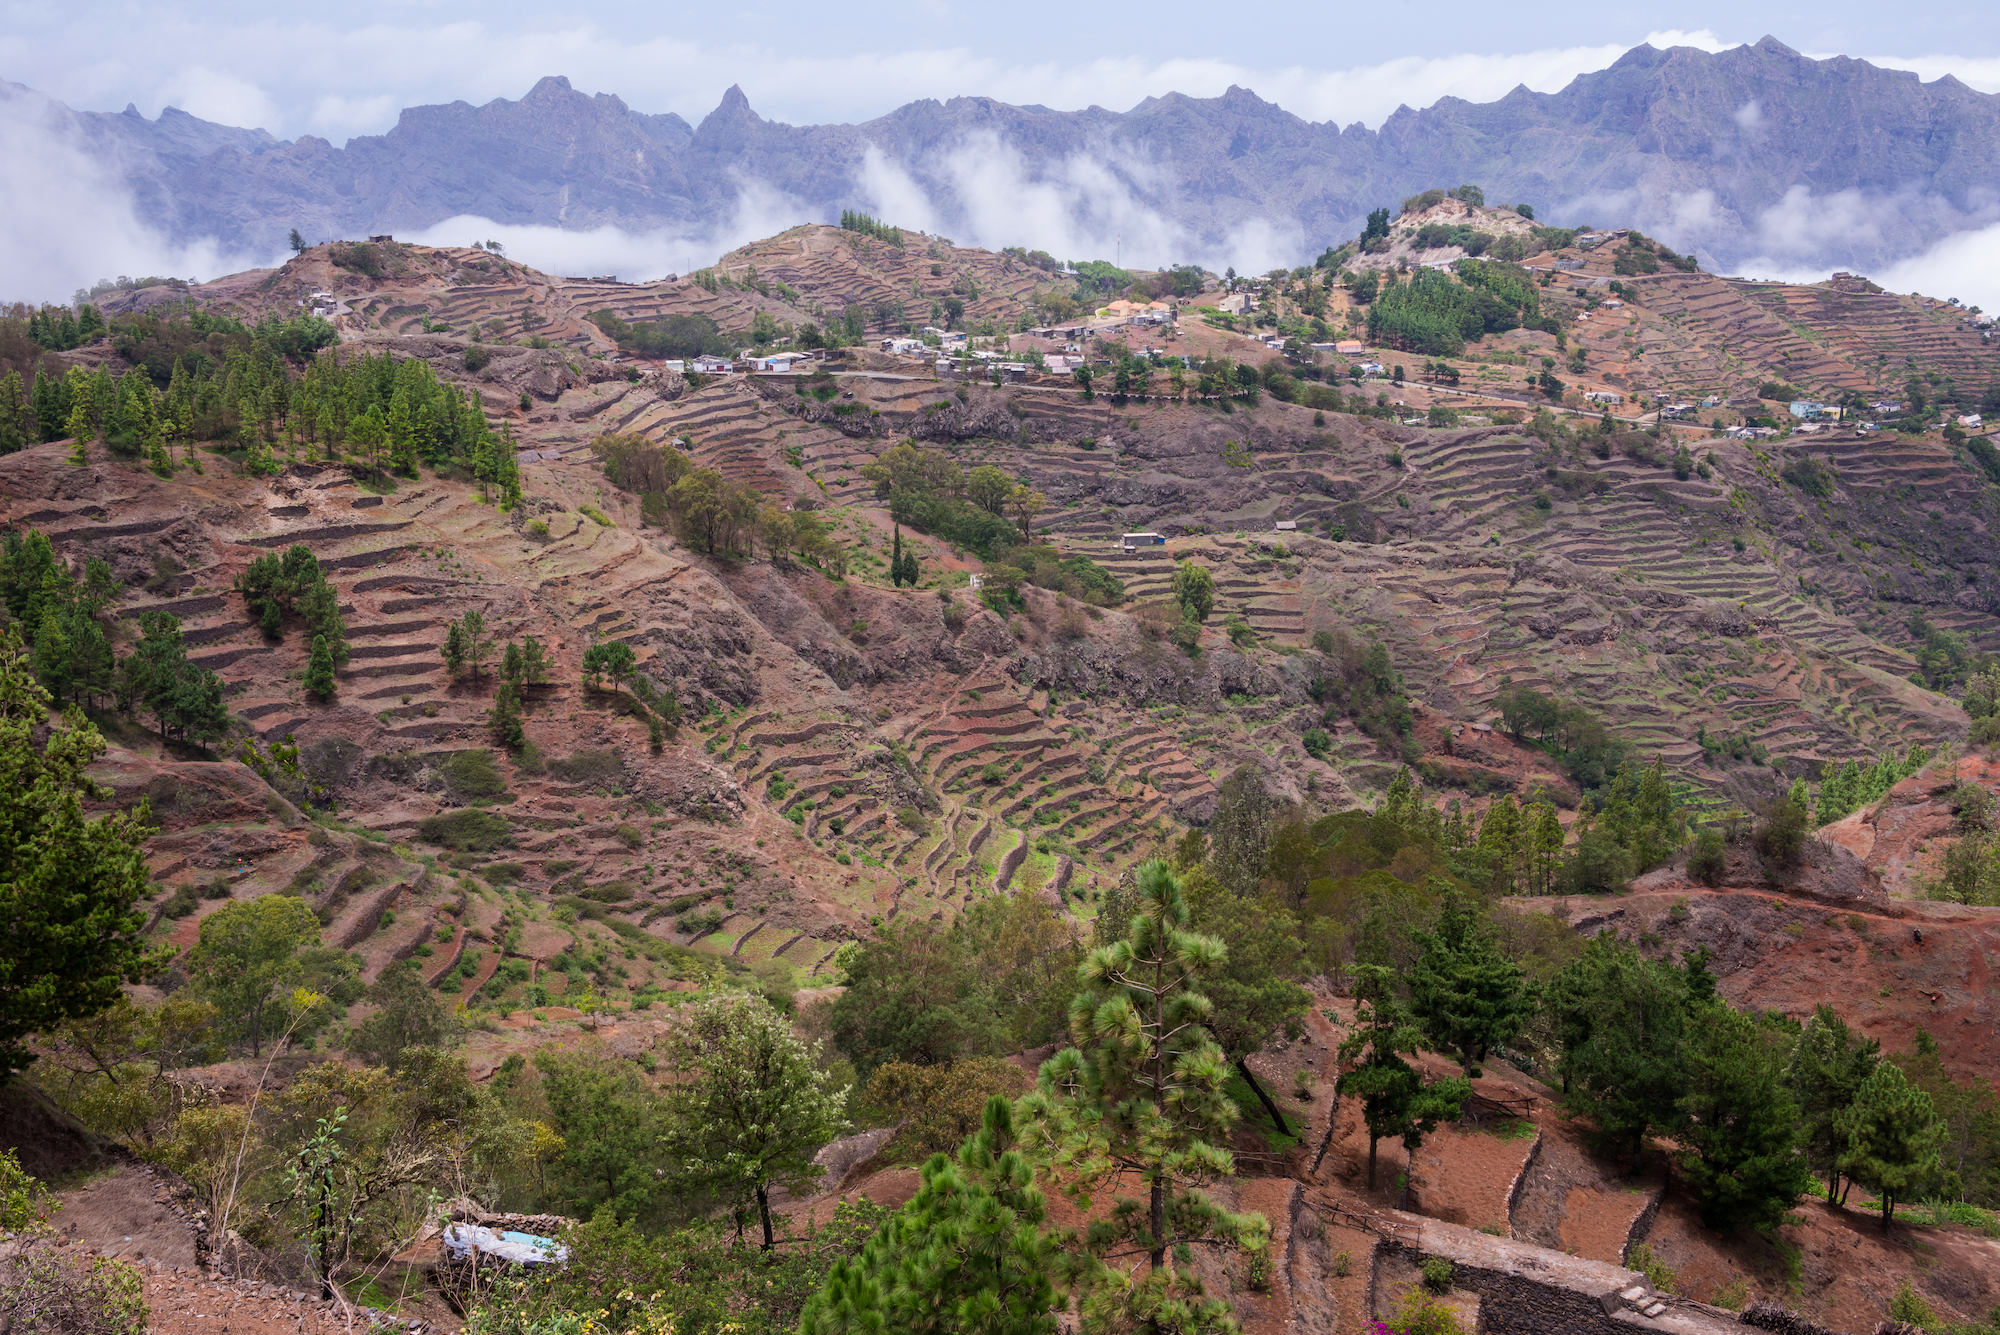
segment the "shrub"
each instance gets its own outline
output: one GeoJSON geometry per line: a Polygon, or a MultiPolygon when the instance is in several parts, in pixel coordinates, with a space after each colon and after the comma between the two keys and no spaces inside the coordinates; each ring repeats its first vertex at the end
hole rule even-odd
{"type": "Polygon", "coordinates": [[[149,1313],[144,1299],[142,1277],[135,1267],[119,1260],[72,1253],[45,1224],[15,1242],[19,1249],[5,1281],[0,1281],[0,1309],[8,1313],[14,1329],[26,1332],[61,1332],[65,1335],[146,1335],[149,1313]]]}
{"type": "Polygon", "coordinates": [[[1388,1335],[1466,1335],[1453,1309],[1422,1288],[1406,1292],[1390,1323],[1380,1328],[1388,1335]]]}
{"type": "Polygon", "coordinates": [[[439,768],[452,794],[460,800],[497,797],[506,792],[505,779],[495,764],[491,752],[482,748],[457,753],[446,759],[439,768]]]}
{"type": "Polygon", "coordinates": [[[418,825],[418,837],[425,842],[449,847],[481,852],[490,851],[511,842],[511,827],[506,820],[489,812],[475,809],[462,809],[426,818],[418,825]]]}
{"type": "Polygon", "coordinates": [[[175,889],[162,907],[162,912],[165,917],[172,919],[184,918],[195,911],[199,904],[200,896],[196,887],[191,884],[183,884],[175,889]]]}
{"type": "Polygon", "coordinates": [[[1797,865],[1803,853],[1808,821],[1806,809],[1801,803],[1788,796],[1773,805],[1765,820],[1756,832],[1756,845],[1769,870],[1788,869],[1797,865]]]}
{"type": "Polygon", "coordinates": [[[1315,759],[1325,760],[1332,751],[1332,736],[1323,728],[1315,727],[1306,731],[1302,739],[1302,744],[1306,752],[1315,759]]]}
{"type": "Polygon", "coordinates": [[[604,783],[623,778],[623,762],[617,753],[609,750],[579,751],[564,759],[548,762],[547,770],[553,776],[571,784],[604,783]]]}
{"type": "Polygon", "coordinates": [[[1678,1282],[1678,1274],[1654,1255],[1649,1245],[1643,1242],[1634,1245],[1630,1250],[1626,1263],[1628,1268],[1642,1273],[1652,1288],[1663,1293],[1675,1293],[1678,1282]]]}
{"type": "Polygon", "coordinates": [[[644,839],[643,833],[635,826],[627,823],[620,823],[614,832],[614,839],[629,850],[637,850],[643,845],[644,839]]]}
{"type": "Polygon", "coordinates": [[[491,351],[478,343],[474,343],[466,348],[463,359],[465,368],[469,371],[475,373],[484,369],[493,360],[491,351]]]}
{"type": "Polygon", "coordinates": [[[1709,886],[1719,885],[1726,868],[1726,855],[1724,841],[1719,831],[1703,830],[1698,836],[1688,863],[1688,872],[1691,878],[1709,886]]]}
{"type": "Polygon", "coordinates": [[[897,1060],[878,1067],[867,1083],[866,1096],[869,1102],[903,1124],[891,1148],[894,1154],[919,1162],[935,1153],[951,1153],[979,1128],[985,1103],[994,1094],[1013,1096],[1025,1093],[1032,1083],[1022,1069],[999,1057],[975,1057],[942,1064],[917,1065],[897,1060]]]}
{"type": "Polygon", "coordinates": [[[1435,1293],[1443,1293],[1449,1291],[1453,1284],[1454,1266],[1448,1259],[1441,1257],[1427,1257],[1422,1262],[1420,1267],[1425,1287],[1435,1293]]]}

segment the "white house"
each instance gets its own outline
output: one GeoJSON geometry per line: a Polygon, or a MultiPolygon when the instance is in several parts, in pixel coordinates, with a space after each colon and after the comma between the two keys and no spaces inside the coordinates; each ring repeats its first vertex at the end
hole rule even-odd
{"type": "Polygon", "coordinates": [[[704,354],[694,359],[690,369],[695,373],[709,375],[726,374],[732,369],[733,363],[727,358],[704,354]]]}

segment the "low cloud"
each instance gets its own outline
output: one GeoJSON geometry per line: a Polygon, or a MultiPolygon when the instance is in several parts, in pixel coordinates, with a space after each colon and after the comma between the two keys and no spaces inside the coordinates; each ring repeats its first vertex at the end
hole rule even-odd
{"type": "Polygon", "coordinates": [[[758,182],[740,183],[736,204],[729,216],[710,227],[632,231],[610,226],[586,229],[498,223],[476,215],[459,215],[404,237],[423,244],[461,246],[492,240],[501,242],[509,258],[558,277],[614,274],[626,281],[649,281],[671,273],[685,273],[710,265],[730,250],[797,224],[809,214],[805,206],[758,182]]]}
{"type": "Polygon", "coordinates": [[[75,289],[118,274],[207,278],[275,262],[269,256],[225,251],[212,240],[177,246],[138,219],[130,193],[110,162],[84,144],[68,114],[42,97],[0,89],[0,161],[7,165],[8,207],[0,211],[0,300],[68,301],[75,289]]]}
{"type": "Polygon", "coordinates": [[[1258,219],[1207,237],[1167,217],[1153,202],[1171,186],[1155,163],[1128,147],[1109,143],[1044,163],[1031,163],[1017,148],[992,134],[977,134],[913,167],[893,162],[872,146],[865,155],[860,186],[884,218],[952,237],[957,244],[996,249],[1012,245],[1044,250],[1060,259],[1115,259],[1130,269],[1161,269],[1175,263],[1197,263],[1218,271],[1232,265],[1247,273],[1301,262],[1306,241],[1297,225],[1258,219]]]}

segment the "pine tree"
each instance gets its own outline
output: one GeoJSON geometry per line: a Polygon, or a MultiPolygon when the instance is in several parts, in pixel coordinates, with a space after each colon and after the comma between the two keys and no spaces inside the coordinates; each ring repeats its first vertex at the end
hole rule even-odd
{"type": "Polygon", "coordinates": [[[1436,930],[1415,935],[1423,950],[1410,976],[1412,1006],[1435,1050],[1454,1055],[1468,1076],[1479,1075],[1478,1065],[1491,1048],[1509,1043],[1536,1008],[1522,969],[1502,954],[1472,901],[1453,889],[1445,894],[1436,930]]]}
{"type": "Polygon", "coordinates": [[[876,1335],[887,1330],[922,1335],[967,1332],[989,1335],[1055,1335],[1063,1304],[1054,1281],[1065,1268],[1058,1244],[1070,1236],[1045,1233],[1046,1203],[1034,1184],[1034,1166],[1014,1145],[1012,1109],[1003,1096],[989,1098],[980,1127],[953,1159],[938,1153],[921,1168],[922,1184],[917,1194],[883,1225],[857,1256],[839,1262],[802,1312],[801,1335],[876,1335]]]}
{"type": "Polygon", "coordinates": [[[1423,1035],[1413,1016],[1396,1000],[1393,970],[1381,965],[1356,965],[1354,994],[1360,1003],[1355,1031],[1341,1046],[1338,1056],[1343,1067],[1356,1062],[1340,1079],[1337,1092],[1362,1098],[1364,1121],[1370,1136],[1369,1190],[1375,1189],[1378,1141],[1393,1136],[1402,1138],[1410,1166],[1423,1139],[1441,1122],[1458,1119],[1471,1092],[1470,1081],[1460,1076],[1426,1085],[1404,1058],[1423,1047],[1423,1035]]]}
{"type": "Polygon", "coordinates": [[[1477,845],[1490,869],[1489,892],[1496,897],[1514,893],[1517,887],[1517,870],[1522,842],[1521,813],[1512,795],[1508,794],[1490,806],[1481,824],[1477,845]]]}
{"type": "Polygon", "coordinates": [[[456,619],[448,623],[445,640],[441,652],[446,665],[448,676],[456,678],[464,673],[468,654],[465,631],[460,621],[456,619]]]}
{"type": "Polygon", "coordinates": [[[528,635],[523,638],[521,649],[520,681],[524,685],[542,684],[550,676],[550,667],[542,645],[536,637],[528,635]]]}
{"type": "Polygon", "coordinates": [[[152,889],[143,844],[152,832],[148,805],[86,819],[84,802],[110,799],[84,772],[106,749],[100,733],[72,709],[51,725],[51,700],[34,680],[17,627],[0,630],[0,830],[0,881],[6,905],[7,969],[0,976],[0,1074],[23,1070],[36,1059],[25,1039],[53,1032],[64,1020],[93,1017],[119,1000],[121,983],[141,981],[163,962],[150,956],[142,934],[147,918],[134,907],[152,889]]]}
{"type": "Polygon", "coordinates": [[[497,739],[511,751],[519,749],[525,741],[518,689],[513,681],[503,681],[496,691],[491,712],[491,721],[497,739]]]}
{"type": "Polygon", "coordinates": [[[1145,1278],[1130,1284],[1106,1270],[1084,1307],[1142,1313],[1163,1329],[1234,1330],[1226,1304],[1201,1297],[1198,1279],[1179,1267],[1184,1245],[1205,1244],[1260,1250],[1269,1239],[1263,1215],[1230,1213],[1209,1199],[1201,1187],[1234,1171],[1233,1156],[1218,1140],[1238,1114],[1224,1090],[1230,1066],[1203,1026],[1214,1008],[1194,987],[1198,979],[1223,962],[1222,943],[1189,929],[1190,913],[1178,879],[1166,862],[1153,859],[1136,872],[1138,905],[1125,938],[1092,951],[1078,971],[1085,988],[1070,1005],[1071,1032],[1077,1043],[1043,1063],[1035,1090],[1016,1105],[1024,1142],[1081,1203],[1096,1189],[1142,1184],[1145,1201],[1120,1197],[1110,1215],[1094,1225],[1085,1244],[1089,1258],[1130,1270],[1125,1258],[1147,1257],[1151,1268],[1145,1278]]]}
{"type": "Polygon", "coordinates": [[[1529,869],[1527,893],[1541,895],[1553,893],[1565,838],[1565,834],[1554,804],[1542,799],[1531,805],[1523,815],[1523,839],[1528,851],[1527,861],[1529,869]]]}
{"type": "Polygon", "coordinates": [[[1861,1087],[1879,1061],[1879,1041],[1856,1036],[1831,1007],[1820,1003],[1795,1042],[1785,1073],[1786,1082],[1799,1106],[1804,1129],[1804,1148],[1809,1163],[1826,1177],[1828,1202],[1845,1202],[1840,1161],[1846,1149],[1846,1135],[1838,1120],[1855,1101],[1861,1087]]]}
{"type": "Polygon", "coordinates": [[[492,640],[487,634],[483,613],[475,608],[465,612],[460,619],[463,635],[464,660],[475,681],[480,677],[482,664],[491,652],[492,640]]]}
{"type": "Polygon", "coordinates": [[[311,653],[304,677],[304,686],[308,692],[323,700],[333,696],[335,689],[333,656],[323,635],[314,637],[311,653]]]}
{"type": "Polygon", "coordinates": [[[1940,1175],[1939,1148],[1948,1132],[1945,1122],[1937,1116],[1928,1093],[1911,1086],[1901,1069],[1889,1061],[1878,1062],[1858,1090],[1853,1104],[1836,1117],[1836,1125],[1846,1141],[1839,1168],[1857,1182],[1879,1193],[1882,1230],[1890,1229],[1896,1204],[1916,1195],[1940,1175]]]}
{"type": "MultiPolygon", "coordinates": [[[[1677,1102],[1687,1090],[1681,1051],[1688,1028],[1690,1003],[1699,1000],[1690,984],[1690,973],[1641,956],[1635,947],[1604,934],[1587,943],[1584,955],[1566,966],[1549,992],[1563,1046],[1561,1065],[1566,1107],[1593,1120],[1602,1143],[1631,1151],[1635,1173],[1641,1170],[1645,1134],[1674,1125],[1677,1102]]],[[[1702,969],[1703,993],[1712,982],[1702,969]]]]}
{"type": "Polygon", "coordinates": [[[1777,1035],[1725,1003],[1716,1000],[1694,1014],[1683,1055],[1688,1089],[1678,1102],[1679,1120],[1673,1135],[1680,1144],[1679,1167],[1707,1227],[1727,1232],[1742,1227],[1774,1229],[1813,1183],[1812,1166],[1797,1152],[1803,1137],[1799,1109],[1780,1080],[1782,1059],[1777,1035]]]}

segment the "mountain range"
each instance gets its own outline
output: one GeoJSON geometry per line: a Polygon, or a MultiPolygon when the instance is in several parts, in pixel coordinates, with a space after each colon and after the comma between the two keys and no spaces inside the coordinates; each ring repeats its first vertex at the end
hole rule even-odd
{"type": "Polygon", "coordinates": [[[311,239],[422,228],[459,215],[568,228],[701,229],[740,212],[752,192],[795,220],[859,208],[993,244],[1055,245],[1082,235],[1109,238],[1121,213],[1159,219],[1187,258],[1222,253],[1251,227],[1302,259],[1358,231],[1368,210],[1432,186],[1477,182],[1491,201],[1530,202],[1544,221],[1641,226],[1726,271],[1751,261],[1872,267],[1915,253],[1951,232],[2000,217],[2000,97],[1843,57],[1811,59],[1769,38],[1719,53],[1644,45],[1551,95],[1520,88],[1488,104],[1447,98],[1424,110],[1398,109],[1379,129],[1308,122],[1240,87],[1207,100],[1169,93],[1121,113],[1094,107],[1072,113],[975,97],[917,101],[860,125],[793,126],[760,118],[737,86],[695,127],[675,114],[646,115],[612,94],[583,95],[561,77],[542,78],[521,100],[408,107],[388,133],[333,143],[215,125],[170,107],[155,121],[138,113],[74,112],[17,84],[0,84],[11,116],[35,103],[130,184],[140,218],[180,243],[210,237],[226,247],[274,250],[295,225],[311,239]],[[1060,238],[1001,234],[1027,220],[998,221],[984,184],[1048,186],[1074,223],[1060,238]],[[903,217],[919,196],[929,217],[903,217]]]}

